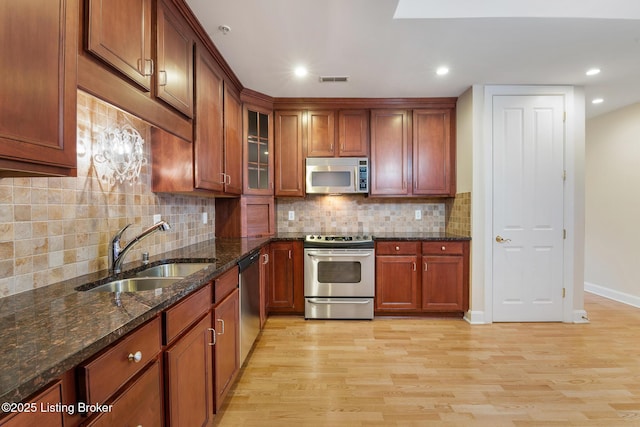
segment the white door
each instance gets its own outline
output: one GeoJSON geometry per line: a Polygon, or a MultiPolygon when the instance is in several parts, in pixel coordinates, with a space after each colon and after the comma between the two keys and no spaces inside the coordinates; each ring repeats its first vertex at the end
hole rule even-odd
{"type": "Polygon", "coordinates": [[[560,95],[544,96],[493,96],[493,321],[563,321],[563,227],[564,167],[564,97],[560,95]]]}

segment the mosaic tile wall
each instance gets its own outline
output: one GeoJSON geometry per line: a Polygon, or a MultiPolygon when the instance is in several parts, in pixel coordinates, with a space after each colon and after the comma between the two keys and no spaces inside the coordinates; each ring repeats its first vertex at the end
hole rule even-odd
{"type": "Polygon", "coordinates": [[[351,196],[344,195],[340,196],[308,196],[304,199],[277,199],[276,204],[277,211],[276,215],[278,232],[327,233],[341,233],[374,234],[378,232],[444,232],[446,226],[445,203],[437,201],[389,199],[373,199],[355,195],[351,196]],[[288,221],[288,211],[295,211],[295,220],[288,221]],[[422,214],[422,220],[415,220],[415,210],[420,210],[422,214]]]}
{"type": "Polygon", "coordinates": [[[454,199],[449,199],[446,204],[446,215],[447,219],[446,224],[446,232],[453,234],[464,236],[471,236],[471,192],[465,193],[458,193],[454,199]]]}
{"type": "MultiPolygon", "coordinates": [[[[76,178],[0,178],[0,297],[6,296],[107,268],[107,254],[108,244],[113,234],[128,223],[134,223],[123,235],[124,243],[153,223],[153,215],[158,214],[173,226],[171,231],[155,234],[143,240],[127,256],[126,262],[140,259],[143,251],[155,254],[213,238],[215,233],[215,200],[151,193],[150,164],[142,167],[139,181],[133,185],[127,183],[111,185],[100,178],[104,173],[103,165],[92,161],[92,154],[98,137],[106,126],[128,122],[141,133],[145,141],[149,141],[150,129],[149,125],[86,94],[78,92],[78,170],[76,178]],[[209,217],[208,225],[201,224],[202,212],[207,212],[209,217]]],[[[145,158],[150,159],[150,144],[144,143],[145,158]]]]}

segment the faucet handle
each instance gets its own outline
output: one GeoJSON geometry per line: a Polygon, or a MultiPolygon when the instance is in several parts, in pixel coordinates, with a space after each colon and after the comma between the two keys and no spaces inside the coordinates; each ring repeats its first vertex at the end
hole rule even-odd
{"type": "Polygon", "coordinates": [[[121,229],[113,236],[112,241],[112,245],[118,244],[120,240],[122,235],[126,229],[132,225],[131,223],[129,224],[128,224],[121,229]]]}

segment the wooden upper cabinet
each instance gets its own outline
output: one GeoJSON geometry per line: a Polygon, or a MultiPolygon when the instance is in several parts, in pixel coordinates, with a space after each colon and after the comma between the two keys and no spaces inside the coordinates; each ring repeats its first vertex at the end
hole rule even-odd
{"type": "Polygon", "coordinates": [[[76,118],[77,86],[78,0],[34,0],[30,1],[0,1],[0,14],[4,26],[0,33],[0,67],[2,71],[0,82],[0,176],[41,175],[76,176],[76,118]]]}
{"type": "Polygon", "coordinates": [[[243,113],[242,104],[238,94],[228,85],[225,85],[224,94],[224,163],[225,183],[224,192],[228,194],[234,194],[238,195],[242,194],[243,186],[243,174],[242,125],[243,113]]]}
{"type": "Polygon", "coordinates": [[[368,156],[369,148],[369,110],[341,110],[338,114],[338,142],[337,147],[338,155],[342,157],[364,157],[368,156]]]}
{"type": "Polygon", "coordinates": [[[157,45],[156,96],[189,117],[193,117],[193,56],[194,36],[190,27],[173,5],[167,0],[159,0],[157,6],[157,45]]]}
{"type": "Polygon", "coordinates": [[[245,105],[244,110],[244,143],[243,174],[243,194],[271,196],[274,194],[273,175],[273,151],[274,151],[272,134],[273,130],[273,114],[271,110],[251,105],[245,105]]]}
{"type": "Polygon", "coordinates": [[[409,164],[410,147],[409,142],[409,113],[405,110],[371,110],[371,148],[370,195],[410,195],[409,164]]]}
{"type": "Polygon", "coordinates": [[[212,57],[205,49],[199,46],[196,50],[196,112],[194,120],[194,158],[195,188],[223,192],[225,179],[224,174],[223,140],[224,136],[223,110],[224,94],[224,81],[222,75],[212,57]]]}
{"type": "Polygon", "coordinates": [[[304,196],[305,192],[304,179],[304,174],[305,170],[304,159],[305,132],[303,132],[303,117],[304,113],[301,111],[276,111],[275,116],[275,196],[304,196]]]}
{"type": "Polygon", "coordinates": [[[369,110],[310,110],[306,112],[307,118],[307,157],[364,157],[368,156],[369,132],[369,110]]]}
{"type": "Polygon", "coordinates": [[[425,109],[413,111],[413,182],[413,194],[420,195],[455,195],[455,147],[451,139],[451,129],[452,121],[450,109],[425,109]]]}
{"type": "Polygon", "coordinates": [[[154,65],[151,53],[151,40],[152,36],[151,17],[151,0],[89,0],[86,35],[87,50],[108,63],[146,91],[150,91],[154,65]]]}
{"type": "Polygon", "coordinates": [[[307,131],[308,135],[307,146],[307,157],[330,157],[334,156],[336,151],[335,140],[335,111],[331,110],[322,110],[318,111],[307,111],[307,131]]]}

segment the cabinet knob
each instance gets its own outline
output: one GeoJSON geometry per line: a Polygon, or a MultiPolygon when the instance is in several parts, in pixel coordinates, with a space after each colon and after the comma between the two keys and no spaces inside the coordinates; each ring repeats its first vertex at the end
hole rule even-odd
{"type": "Polygon", "coordinates": [[[400,249],[399,245],[398,247],[397,245],[395,248],[396,251],[399,251],[400,249]]]}
{"type": "Polygon", "coordinates": [[[128,360],[131,362],[139,363],[142,359],[142,355],[141,351],[138,351],[134,353],[130,353],[128,356],[128,360]]]}
{"type": "Polygon", "coordinates": [[[441,248],[442,251],[445,251],[446,249],[445,245],[444,247],[443,245],[441,248]]]}

